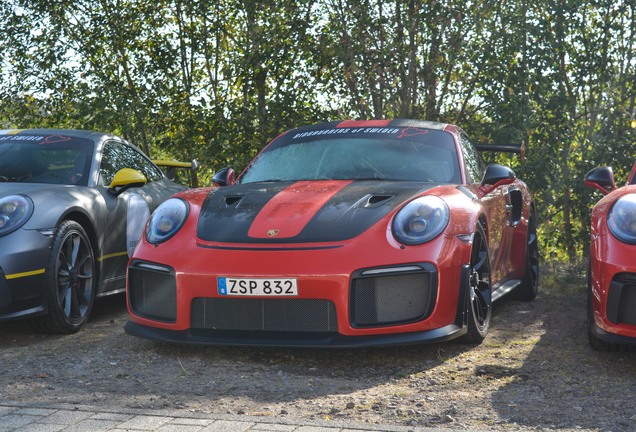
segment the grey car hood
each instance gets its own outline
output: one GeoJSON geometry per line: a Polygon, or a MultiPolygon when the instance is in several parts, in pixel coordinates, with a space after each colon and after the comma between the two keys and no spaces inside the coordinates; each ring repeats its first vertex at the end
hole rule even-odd
{"type": "Polygon", "coordinates": [[[79,210],[88,215],[95,214],[96,203],[103,200],[101,194],[93,188],[67,185],[56,185],[36,183],[0,183],[0,199],[12,195],[21,195],[29,197],[34,205],[33,214],[23,229],[42,229],[54,227],[63,215],[75,209],[79,210]]]}

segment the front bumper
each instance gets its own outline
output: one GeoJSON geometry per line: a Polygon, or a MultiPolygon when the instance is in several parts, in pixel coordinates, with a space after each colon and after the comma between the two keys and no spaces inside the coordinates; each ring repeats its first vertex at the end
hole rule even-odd
{"type": "Polygon", "coordinates": [[[34,230],[26,230],[20,229],[4,237],[0,237],[0,321],[8,320],[41,314],[45,312],[45,307],[43,299],[43,293],[45,281],[45,269],[49,254],[49,247],[50,237],[34,230]]]}
{"type": "Polygon", "coordinates": [[[598,338],[611,343],[622,344],[633,344],[636,338],[636,247],[619,242],[609,235],[599,237],[592,245],[590,253],[590,280],[594,321],[592,327],[592,331],[598,338]]]}
{"type": "Polygon", "coordinates": [[[636,345],[636,273],[616,273],[612,279],[602,301],[597,302],[597,309],[594,313],[594,322],[592,323],[591,330],[596,337],[609,343],[624,345],[636,345]]]}
{"type": "Polygon", "coordinates": [[[395,253],[345,245],[337,248],[304,250],[245,250],[239,251],[199,248],[196,252],[182,251],[183,259],[171,258],[169,266],[161,263],[165,258],[158,248],[138,248],[129,266],[127,296],[130,320],[124,329],[131,335],[171,342],[232,345],[303,346],[327,346],[342,347],[377,346],[445,341],[465,334],[466,307],[470,245],[454,237],[441,238],[438,244],[428,248],[396,249],[395,253]],[[217,285],[218,276],[241,277],[297,277],[299,294],[295,297],[236,297],[220,294],[217,285]],[[410,261],[421,257],[430,258],[425,261],[410,261]]]}

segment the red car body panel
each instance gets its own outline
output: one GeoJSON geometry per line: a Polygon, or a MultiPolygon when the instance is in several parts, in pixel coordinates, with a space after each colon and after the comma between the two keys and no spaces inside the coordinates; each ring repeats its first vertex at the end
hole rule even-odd
{"type": "MultiPolygon", "coordinates": [[[[632,291],[636,290],[636,245],[625,243],[619,240],[610,232],[607,222],[607,216],[613,205],[620,197],[630,194],[636,194],[636,185],[627,185],[609,193],[594,206],[591,218],[591,231],[589,279],[591,294],[591,303],[594,323],[596,327],[597,336],[610,343],[629,344],[636,344],[636,325],[617,321],[608,317],[612,310],[608,302],[612,282],[621,275],[634,275],[634,281],[628,284],[632,291]],[[617,338],[611,335],[620,336],[617,338]]],[[[636,322],[636,310],[632,309],[631,314],[632,320],[636,322]]],[[[629,178],[634,179],[634,169],[629,178]]]]}
{"type": "MultiPolygon", "coordinates": [[[[471,258],[472,235],[479,220],[484,221],[491,261],[491,280],[495,297],[523,278],[526,273],[526,248],[528,225],[532,205],[530,193],[524,183],[518,179],[484,193],[478,183],[469,184],[458,138],[461,129],[448,125],[443,129],[452,133],[459,158],[461,184],[437,184],[411,195],[354,237],[327,241],[298,242],[294,240],[336,195],[344,193],[361,184],[352,180],[296,181],[278,191],[258,210],[249,209],[250,223],[246,242],[230,242],[209,240],[196,235],[201,220],[221,212],[205,213],[204,207],[223,205],[232,200],[246,199],[259,191],[234,188],[205,188],[185,191],[175,196],[189,203],[189,212],[184,224],[172,238],[159,245],[150,244],[145,237],[138,245],[130,262],[128,298],[130,320],[126,327],[128,333],[167,341],[257,345],[315,345],[364,346],[448,340],[465,333],[466,293],[461,290],[468,280],[467,265],[471,258]],[[224,299],[232,296],[219,294],[218,277],[237,278],[296,278],[299,296],[276,298],[328,300],[335,305],[337,328],[333,337],[320,341],[295,339],[287,341],[254,338],[248,340],[230,337],[219,340],[193,330],[193,305],[201,299],[224,299]],[[420,318],[382,325],[361,325],[357,319],[352,294],[352,280],[366,271],[378,273],[419,267],[435,278],[430,311],[420,318]],[[405,204],[419,196],[437,196],[448,206],[450,217],[443,232],[424,244],[409,246],[397,241],[392,232],[392,220],[405,204]],[[138,311],[146,306],[134,307],[131,291],[137,292],[137,286],[150,283],[140,275],[153,266],[174,276],[176,293],[173,320],[161,320],[138,311]],[[513,218],[506,204],[511,192],[519,213],[513,218]],[[212,199],[221,192],[229,194],[234,190],[238,196],[216,202],[212,199]]],[[[337,124],[335,128],[391,128],[391,121],[347,121],[337,124]]]]}

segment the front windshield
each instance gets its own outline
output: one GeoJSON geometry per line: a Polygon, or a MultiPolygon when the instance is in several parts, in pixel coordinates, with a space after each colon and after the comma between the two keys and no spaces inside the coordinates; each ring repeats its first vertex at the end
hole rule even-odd
{"type": "Polygon", "coordinates": [[[0,182],[11,182],[80,185],[86,186],[93,152],[93,144],[90,140],[59,135],[0,135],[0,182]]]}
{"type": "Polygon", "coordinates": [[[340,133],[310,134],[304,133],[283,135],[273,142],[257,157],[243,174],[240,182],[245,183],[276,181],[327,180],[325,179],[412,181],[443,183],[459,183],[460,179],[456,149],[452,136],[447,132],[415,128],[368,128],[373,131],[364,133],[352,128],[350,129],[333,129],[329,131],[345,131],[340,133]]]}

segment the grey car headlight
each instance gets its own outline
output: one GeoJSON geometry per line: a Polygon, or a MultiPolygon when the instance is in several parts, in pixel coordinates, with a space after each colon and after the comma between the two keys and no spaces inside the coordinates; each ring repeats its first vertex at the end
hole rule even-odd
{"type": "Polygon", "coordinates": [[[636,244],[636,194],[627,194],[618,199],[613,205],[607,216],[607,222],[610,232],[619,240],[625,243],[632,244],[636,244]]]}
{"type": "Polygon", "coordinates": [[[413,200],[407,204],[398,212],[393,220],[392,229],[393,234],[396,240],[403,244],[410,245],[416,245],[426,243],[439,235],[446,227],[450,217],[448,208],[445,202],[440,198],[435,196],[427,195],[413,200]]]}
{"type": "Polygon", "coordinates": [[[146,229],[146,237],[147,241],[153,244],[159,244],[165,242],[176,234],[184,224],[189,212],[189,206],[184,200],[177,198],[171,198],[159,205],[152,215],[146,229]]]}
{"type": "Polygon", "coordinates": [[[32,215],[34,207],[33,203],[30,198],[22,195],[13,195],[0,198],[0,236],[6,235],[18,229],[26,223],[32,215]]]}

